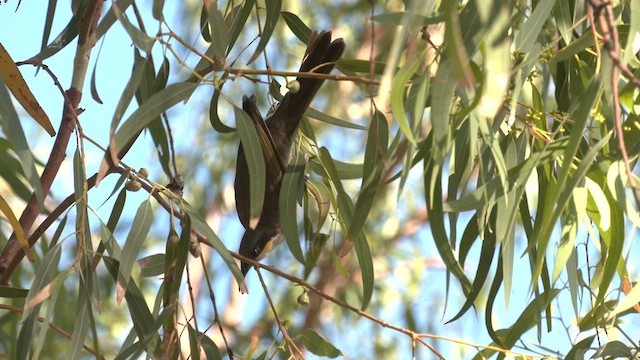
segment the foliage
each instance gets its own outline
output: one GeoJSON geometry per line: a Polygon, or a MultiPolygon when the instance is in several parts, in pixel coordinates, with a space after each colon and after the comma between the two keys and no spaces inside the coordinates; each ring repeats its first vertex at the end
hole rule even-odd
{"type": "MultiPolygon", "coordinates": [[[[53,0],[41,19],[17,2],[17,13],[4,13],[13,2],[0,5],[0,17],[30,16],[42,24],[41,48],[20,62],[7,44],[0,48],[1,187],[0,208],[5,217],[0,243],[1,351],[17,358],[36,358],[45,354],[68,354],[69,358],[91,357],[187,356],[264,358],[313,355],[325,357],[497,357],[630,357],[639,354],[636,319],[640,294],[632,253],[637,250],[640,200],[634,171],[640,148],[638,58],[640,9],[635,1],[392,1],[380,4],[313,1],[303,6],[279,0],[185,3],[78,0],[69,15],[53,0]],[[312,32],[327,23],[346,40],[348,50],[301,123],[279,199],[287,244],[247,276],[249,296],[235,292],[244,282],[237,265],[237,219],[228,197],[239,137],[255,166],[253,177],[264,178],[260,146],[242,124],[241,94],[256,94],[263,109],[282,97],[280,88],[298,74],[280,69],[297,68],[312,32]],[[42,160],[31,134],[44,138],[39,126],[56,139],[42,160]],[[117,43],[121,50],[95,51],[100,44],[117,43]],[[54,100],[63,114],[58,122],[49,102],[54,100]],[[116,61],[117,74],[103,69],[116,61]],[[38,70],[38,78],[30,79],[23,74],[38,70]],[[460,323],[472,324],[471,331],[461,331],[460,323]],[[75,59],[62,49],[75,49],[75,59]],[[60,166],[73,169],[70,177],[60,166]]],[[[14,35],[33,41],[36,31],[14,35]]]]}

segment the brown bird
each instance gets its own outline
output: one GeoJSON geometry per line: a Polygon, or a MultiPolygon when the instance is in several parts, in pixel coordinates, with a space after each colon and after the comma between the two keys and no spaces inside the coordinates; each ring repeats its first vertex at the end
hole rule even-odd
{"type": "MultiPolygon", "coordinates": [[[[279,203],[279,196],[283,175],[289,162],[293,136],[307,108],[323,83],[323,79],[298,77],[297,80],[300,85],[298,91],[289,91],[272,114],[263,119],[257,107],[255,96],[243,97],[243,109],[251,119],[259,136],[265,164],[265,193],[261,215],[254,227],[251,223],[250,206],[250,176],[242,144],[239,148],[234,186],[237,214],[245,230],[239,249],[240,254],[251,259],[259,260],[267,256],[273,248],[284,240],[280,224],[279,203]]],[[[312,32],[299,72],[312,72],[326,74],[330,73],[334,67],[334,62],[340,58],[346,46],[342,38],[331,41],[331,31],[312,32]]],[[[245,276],[252,266],[242,261],[241,270],[245,276]]]]}

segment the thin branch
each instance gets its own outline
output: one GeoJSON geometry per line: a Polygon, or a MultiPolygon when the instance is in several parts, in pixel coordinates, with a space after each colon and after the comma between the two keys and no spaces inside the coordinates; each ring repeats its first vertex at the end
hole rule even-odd
{"type": "Polygon", "coordinates": [[[337,75],[308,72],[282,71],[268,69],[264,70],[254,69],[246,69],[231,67],[225,67],[224,70],[232,74],[241,75],[266,75],[271,76],[294,77],[309,78],[339,81],[347,81],[359,83],[378,85],[381,84],[379,80],[370,79],[358,76],[337,75]]]}
{"type": "MultiPolygon", "coordinates": [[[[224,343],[227,349],[227,352],[230,360],[234,359],[233,351],[229,345],[222,325],[218,310],[214,292],[212,286],[211,282],[208,276],[204,276],[207,284],[213,307],[214,315],[214,322],[217,323],[218,327],[224,343]]],[[[207,269],[207,267],[203,256],[200,257],[203,269],[207,269]]]]}
{"type": "MultiPolygon", "coordinates": [[[[618,81],[620,70],[625,71],[626,69],[622,64],[620,58],[620,48],[618,32],[610,2],[606,1],[590,0],[589,3],[600,26],[602,33],[603,43],[608,53],[614,64],[611,70],[611,84],[613,100],[614,114],[614,124],[617,134],[618,146],[622,156],[629,186],[630,187],[638,209],[640,209],[640,198],[637,192],[637,187],[630,165],[629,157],[626,148],[622,125],[618,81]]],[[[640,82],[631,75],[630,80],[633,79],[640,85],[640,82]]]]}
{"type": "Polygon", "coordinates": [[[270,306],[275,319],[278,326],[283,335],[289,349],[290,354],[293,356],[294,352],[294,348],[300,356],[300,358],[304,358],[304,356],[300,350],[289,336],[288,333],[279,318],[278,314],[272,301],[267,287],[265,283],[261,273],[258,267],[255,268],[264,291],[267,300],[270,306]]]}

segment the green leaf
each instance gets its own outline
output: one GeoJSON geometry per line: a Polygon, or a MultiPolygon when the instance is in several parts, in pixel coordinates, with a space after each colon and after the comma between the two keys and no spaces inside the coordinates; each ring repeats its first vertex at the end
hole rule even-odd
{"type": "Polygon", "coordinates": [[[41,358],[40,355],[46,338],[49,333],[49,329],[50,323],[53,318],[52,314],[55,308],[57,298],[63,288],[64,283],[69,276],[75,272],[75,269],[71,268],[63,272],[58,274],[51,282],[48,286],[50,295],[49,297],[51,306],[47,306],[45,312],[42,316],[43,319],[38,336],[34,341],[33,352],[33,358],[36,359],[41,358]]]}
{"type": "Polygon", "coordinates": [[[297,209],[297,200],[304,184],[304,172],[305,164],[304,159],[301,153],[296,151],[283,177],[282,182],[279,200],[280,214],[280,223],[288,246],[291,252],[299,262],[304,263],[305,261],[298,234],[297,209]]]}
{"type": "Polygon", "coordinates": [[[260,36],[260,40],[253,54],[247,63],[250,64],[257,59],[260,54],[264,51],[277,24],[279,17],[282,5],[282,0],[265,0],[266,17],[260,36]]]}
{"type": "Polygon", "coordinates": [[[623,53],[622,64],[623,66],[628,64],[632,67],[637,67],[637,60],[634,54],[634,48],[637,52],[637,47],[638,35],[640,32],[640,4],[632,1],[628,3],[630,7],[630,14],[629,35],[627,38],[627,42],[623,53]]]}
{"type": "Polygon", "coordinates": [[[91,75],[90,84],[90,91],[91,95],[94,100],[95,101],[100,104],[103,104],[103,101],[102,101],[98,92],[97,86],[96,81],[97,83],[97,69],[98,63],[100,56],[102,47],[100,47],[100,49],[96,58],[91,75]]]}
{"type": "Polygon", "coordinates": [[[569,1],[557,1],[553,9],[554,16],[557,27],[563,39],[566,44],[570,44],[572,40],[572,33],[573,21],[571,13],[570,5],[571,5],[569,1]]]}
{"type": "Polygon", "coordinates": [[[246,0],[242,6],[242,8],[234,19],[229,31],[229,36],[227,54],[228,55],[236,42],[239,35],[244,28],[244,26],[255,5],[255,0],[246,0]]]}
{"type": "Polygon", "coordinates": [[[452,132],[449,132],[450,124],[450,113],[453,103],[455,90],[457,85],[457,81],[453,75],[451,64],[446,60],[439,65],[433,84],[438,84],[437,91],[432,90],[431,109],[431,120],[433,139],[431,146],[430,157],[438,162],[444,161],[445,151],[449,142],[448,138],[452,132]]]}
{"type": "MultiPolygon", "coordinates": [[[[507,171],[507,184],[512,188],[524,186],[534,169],[541,165],[554,161],[557,157],[561,156],[567,145],[568,139],[564,138],[550,143],[541,151],[532,153],[529,158],[522,163],[512,168],[507,171]]],[[[489,201],[495,202],[508,190],[503,187],[501,178],[494,178],[485,183],[472,192],[459,199],[448,201],[443,204],[443,210],[447,212],[476,210],[482,207],[489,201]]]]}
{"type": "MultiPolygon", "coordinates": [[[[324,146],[319,149],[320,161],[335,189],[338,214],[347,230],[350,226],[354,210],[354,206],[351,199],[347,194],[339,177],[337,169],[333,160],[329,152],[324,146]]],[[[354,240],[356,253],[360,267],[363,284],[363,299],[362,310],[367,307],[371,299],[373,293],[374,279],[373,263],[367,239],[365,233],[361,232],[358,238],[354,240]]]]}
{"type": "Polygon", "coordinates": [[[164,0],[153,0],[152,14],[155,20],[162,21],[164,18],[163,14],[164,0]]]}
{"type": "MultiPolygon", "coordinates": [[[[511,38],[509,35],[509,29],[511,18],[507,5],[503,2],[498,2],[502,4],[499,9],[492,14],[489,28],[480,45],[483,57],[484,67],[482,93],[478,107],[478,112],[481,116],[490,118],[495,117],[497,113],[501,108],[507,95],[506,93],[511,81],[511,38]]],[[[478,6],[478,9],[489,6],[488,5],[478,6]]]]}
{"type": "Polygon", "coordinates": [[[9,92],[2,77],[0,75],[0,117],[3,121],[3,129],[5,133],[6,139],[10,141],[22,166],[22,170],[29,182],[36,196],[41,209],[43,206],[43,194],[38,173],[35,167],[35,160],[29,146],[18,115],[13,105],[9,92]]]}
{"type": "Polygon", "coordinates": [[[205,359],[210,360],[222,360],[222,354],[216,344],[204,333],[200,333],[201,345],[205,355],[205,359]]]}
{"type": "Polygon", "coordinates": [[[28,202],[31,197],[31,191],[27,188],[21,162],[15,156],[10,142],[5,139],[0,139],[0,177],[4,179],[9,186],[12,193],[16,195],[26,203],[28,202]]]}
{"type": "MultiPolygon", "coordinates": [[[[141,57],[137,51],[135,53],[134,65],[132,74],[124,89],[116,107],[112,119],[110,127],[110,133],[115,134],[117,128],[125,112],[129,106],[134,95],[139,88],[142,80],[146,73],[148,63],[145,58],[141,57]]],[[[150,76],[153,76],[152,72],[150,76]]]]}
{"type": "Polygon", "coordinates": [[[199,333],[195,330],[191,324],[192,323],[188,323],[188,335],[190,351],[191,358],[195,360],[199,360],[200,350],[199,337],[199,333]]]}
{"type": "MultiPolygon", "coordinates": [[[[147,305],[143,295],[140,289],[132,278],[126,285],[125,298],[129,312],[130,313],[134,329],[139,338],[151,340],[151,336],[145,337],[159,328],[154,323],[154,319],[147,305]]],[[[103,258],[104,263],[112,278],[115,280],[119,279],[118,269],[120,266],[119,262],[111,257],[106,256],[103,258]]]]}
{"type": "Polygon", "coordinates": [[[57,3],[57,0],[49,0],[48,3],[47,12],[43,32],[41,47],[41,52],[45,48],[49,39],[53,22],[55,16],[55,12],[57,3]]]}
{"type": "Polygon", "coordinates": [[[218,103],[221,93],[217,88],[213,93],[210,104],[209,111],[209,119],[212,126],[216,131],[222,134],[226,133],[230,133],[236,130],[235,129],[224,124],[218,114],[218,103]]]}
{"type": "Polygon", "coordinates": [[[129,22],[129,21],[123,10],[121,10],[115,1],[112,5],[113,12],[119,21],[120,21],[136,47],[140,49],[146,53],[150,52],[155,41],[155,40],[129,22]]]}
{"type": "Polygon", "coordinates": [[[208,20],[211,27],[211,36],[212,40],[211,45],[213,46],[215,57],[225,58],[229,39],[229,30],[222,14],[217,7],[218,3],[217,1],[211,1],[207,10],[208,14],[208,20]]]}
{"type": "MultiPolygon", "coordinates": [[[[118,271],[119,276],[118,281],[118,286],[126,290],[134,264],[142,246],[147,237],[150,228],[153,221],[153,210],[149,199],[140,204],[132,223],[131,228],[127,236],[126,241],[122,250],[122,254],[118,271]]],[[[117,300],[121,301],[121,298],[117,300]]]]}
{"type": "Polygon", "coordinates": [[[152,121],[162,113],[190,96],[196,88],[197,84],[186,82],[172,84],[168,86],[152,96],[135,111],[131,115],[122,125],[115,135],[116,152],[120,152],[124,147],[130,141],[152,121]]]}
{"type": "Polygon", "coordinates": [[[323,183],[312,180],[307,180],[306,185],[307,191],[312,195],[316,202],[318,209],[318,220],[316,224],[316,230],[319,231],[325,222],[327,217],[329,213],[331,201],[331,195],[330,191],[323,183]]]}
{"type": "Polygon", "coordinates": [[[302,21],[296,14],[290,12],[282,11],[281,14],[287,25],[297,38],[303,42],[303,43],[307,44],[309,40],[312,33],[312,30],[305,24],[302,21]]]}
{"type": "Polygon", "coordinates": [[[51,284],[52,279],[56,273],[61,256],[61,245],[56,245],[50,249],[45,255],[41,263],[37,268],[34,278],[25,300],[25,307],[22,314],[20,331],[17,339],[16,354],[17,358],[27,359],[34,341],[33,337],[37,320],[42,303],[42,300],[35,300],[47,286],[51,284]]]}
{"type": "Polygon", "coordinates": [[[520,33],[522,37],[516,37],[516,45],[517,51],[524,53],[530,52],[539,35],[541,30],[547,19],[556,1],[554,0],[540,0],[537,5],[523,25],[522,29],[520,33]]]}
{"type": "MultiPolygon", "coordinates": [[[[94,277],[91,271],[90,256],[91,246],[90,242],[85,242],[86,249],[81,253],[80,258],[76,260],[79,268],[78,275],[79,280],[78,295],[76,304],[73,331],[69,348],[65,356],[70,359],[80,359],[83,352],[83,348],[89,329],[93,330],[94,340],[96,334],[92,308],[92,297],[94,297],[94,277]]],[[[84,237],[90,241],[90,236],[88,222],[84,222],[84,229],[88,234],[84,237]]]]}
{"type": "Polygon", "coordinates": [[[636,282],[631,291],[627,293],[624,297],[617,305],[613,311],[607,313],[607,318],[610,320],[614,318],[619,314],[639,304],[640,302],[640,282],[636,282]]]}
{"type": "MultiPolygon", "coordinates": [[[[348,163],[336,160],[333,160],[334,165],[336,168],[338,178],[344,180],[355,179],[362,178],[363,174],[363,164],[352,163],[348,163]]],[[[311,158],[309,162],[312,171],[320,176],[327,177],[327,175],[319,159],[317,158],[311,158]]]]}
{"type": "Polygon", "coordinates": [[[629,346],[622,342],[617,340],[613,340],[608,342],[601,347],[596,352],[593,356],[593,358],[601,358],[605,359],[614,358],[625,358],[630,359],[634,357],[634,353],[638,350],[636,349],[632,352],[629,346]]]}
{"type": "MultiPolygon", "coordinates": [[[[236,121],[237,131],[244,154],[250,178],[250,195],[249,199],[250,209],[250,217],[253,219],[259,219],[262,211],[265,194],[265,177],[266,172],[262,144],[252,119],[240,108],[234,107],[236,121]]],[[[263,121],[259,119],[256,121],[263,121]]]]}
{"type": "MultiPolygon", "coordinates": [[[[495,252],[496,238],[495,232],[490,231],[487,229],[481,242],[481,251],[475,277],[470,292],[466,295],[466,299],[464,304],[458,313],[454,317],[447,321],[448,324],[458,319],[465,314],[467,310],[471,308],[482,291],[490,270],[495,252]]],[[[462,239],[467,239],[467,243],[471,241],[468,240],[477,238],[477,225],[476,215],[470,220],[462,239]]],[[[461,252],[460,263],[463,264],[462,251],[461,252]]]]}
{"type": "Polygon", "coordinates": [[[118,8],[120,12],[124,13],[134,0],[116,0],[103,16],[100,22],[97,27],[96,32],[97,38],[100,39],[111,27],[117,19],[115,13],[115,9],[113,8],[118,8]]]}
{"type": "Polygon", "coordinates": [[[140,277],[144,278],[147,277],[152,277],[159,276],[164,274],[165,254],[154,254],[145,257],[138,260],[138,264],[141,269],[140,277]]]}
{"type": "MultiPolygon", "coordinates": [[[[445,230],[444,221],[444,215],[442,203],[442,187],[441,183],[442,171],[442,167],[434,162],[430,162],[424,161],[424,192],[426,205],[430,220],[430,226],[436,247],[449,272],[453,274],[462,285],[464,293],[468,294],[472,287],[461,266],[456,259],[452,248],[449,242],[448,236],[445,230]]],[[[430,146],[427,141],[423,146],[430,146]]]]}
{"type": "Polygon", "coordinates": [[[333,125],[346,128],[360,130],[367,130],[366,126],[361,125],[352,123],[335,117],[312,108],[309,108],[305,111],[305,115],[323,122],[333,125]]]}
{"type": "Polygon", "coordinates": [[[537,229],[537,233],[534,237],[538,239],[537,246],[540,255],[536,259],[532,280],[532,286],[535,290],[538,283],[538,278],[541,273],[552,231],[556,222],[569,199],[574,187],[580,182],[589,168],[599,149],[605,145],[610,133],[595,146],[591,148],[588,154],[583,157],[577,170],[569,178],[569,172],[572,167],[573,161],[578,149],[592,107],[601,91],[602,83],[600,77],[595,77],[575,108],[572,115],[574,120],[569,141],[563,152],[563,163],[558,173],[556,187],[552,190],[553,196],[552,200],[546,203],[543,209],[539,210],[542,215],[541,225],[537,229]]]}
{"type": "Polygon", "coordinates": [[[308,351],[316,355],[324,357],[335,358],[343,355],[341,351],[334,346],[323,338],[316,332],[312,329],[305,329],[301,334],[304,345],[308,351]]]}
{"type": "Polygon", "coordinates": [[[394,77],[391,90],[391,95],[390,99],[392,112],[401,130],[411,144],[415,145],[416,141],[413,135],[405,109],[404,104],[405,87],[409,81],[416,73],[419,67],[423,62],[426,52],[424,51],[419,53],[409,65],[399,70],[394,77]]]}
{"type": "Polygon", "coordinates": [[[239,285],[243,283],[244,278],[234,259],[230,254],[228,249],[224,245],[218,236],[213,231],[202,217],[202,215],[183,199],[180,204],[181,209],[190,216],[193,228],[207,239],[211,245],[218,253],[227,266],[231,271],[239,285]]]}
{"type": "Polygon", "coordinates": [[[374,115],[369,129],[365,152],[364,162],[363,166],[365,175],[362,180],[361,189],[356,202],[353,216],[349,225],[346,238],[351,240],[357,239],[363,228],[374,201],[382,180],[382,175],[385,168],[384,162],[384,158],[387,151],[389,131],[387,121],[383,114],[378,111],[374,115]]]}
{"type": "MultiPolygon", "coordinates": [[[[208,22],[208,18],[206,6],[206,3],[203,2],[201,9],[200,16],[200,28],[202,37],[207,43],[211,43],[212,40],[211,37],[210,27],[208,22]]],[[[210,45],[213,46],[213,44],[210,45]]]]}
{"type": "Polygon", "coordinates": [[[0,285],[0,298],[26,298],[30,290],[28,289],[23,289],[0,285]]]}
{"type": "Polygon", "coordinates": [[[63,29],[52,42],[45,47],[41,48],[39,53],[32,57],[32,60],[36,60],[36,62],[41,62],[54,55],[63,49],[77,37],[80,20],[84,15],[86,9],[86,5],[82,5],[63,29]]]}

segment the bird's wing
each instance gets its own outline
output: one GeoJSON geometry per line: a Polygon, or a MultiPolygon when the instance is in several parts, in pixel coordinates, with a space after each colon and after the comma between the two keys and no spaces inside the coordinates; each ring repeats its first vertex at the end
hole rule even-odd
{"type": "MultiPolygon", "coordinates": [[[[247,97],[243,97],[243,109],[252,121],[257,133],[265,164],[265,194],[273,193],[279,186],[285,170],[285,165],[276,150],[274,141],[257,107],[255,96],[247,97]]],[[[243,147],[240,145],[238,155],[236,169],[236,176],[234,184],[236,205],[238,216],[241,222],[246,229],[255,226],[255,222],[251,221],[250,206],[250,176],[243,147]]]]}

